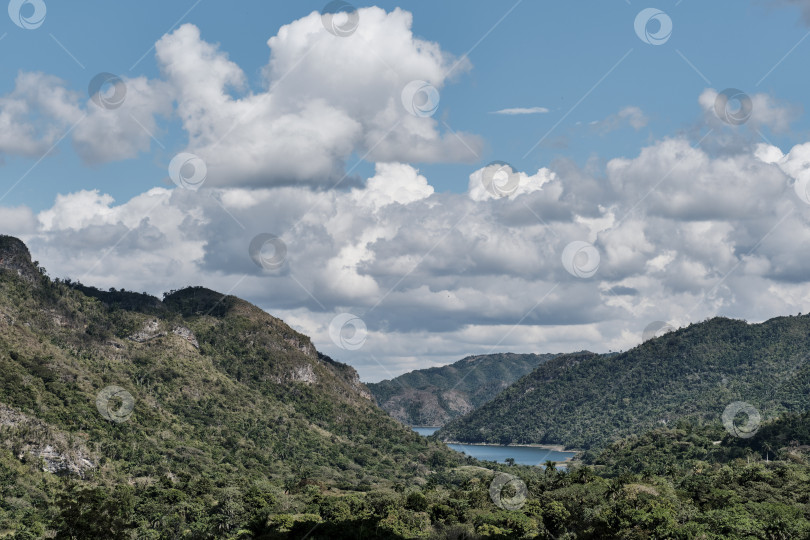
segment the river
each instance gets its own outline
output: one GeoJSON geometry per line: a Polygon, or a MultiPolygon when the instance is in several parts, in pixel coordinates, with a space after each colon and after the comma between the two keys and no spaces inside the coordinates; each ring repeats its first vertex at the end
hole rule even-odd
{"type": "MultiPolygon", "coordinates": [[[[505,464],[507,458],[514,458],[516,464],[527,465],[542,465],[549,460],[557,462],[566,461],[574,457],[575,452],[562,452],[541,447],[529,446],[515,446],[467,444],[447,444],[452,449],[481,460],[494,461],[505,464]]],[[[412,429],[423,436],[429,436],[437,431],[439,427],[413,427],[412,429]]],[[[564,468],[564,465],[558,465],[558,468],[564,468]]]]}

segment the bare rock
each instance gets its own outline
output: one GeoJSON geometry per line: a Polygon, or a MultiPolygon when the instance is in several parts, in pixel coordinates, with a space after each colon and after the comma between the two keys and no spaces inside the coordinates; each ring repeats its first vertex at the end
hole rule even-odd
{"type": "Polygon", "coordinates": [[[38,269],[32,261],[28,248],[21,240],[10,236],[0,235],[0,270],[5,270],[13,273],[27,282],[35,285],[39,284],[42,277],[38,269]]]}
{"type": "Polygon", "coordinates": [[[147,322],[140,331],[128,336],[129,339],[140,343],[145,342],[160,337],[165,336],[166,332],[161,332],[159,322],[155,319],[147,322]]]}
{"type": "Polygon", "coordinates": [[[317,381],[317,377],[311,365],[307,364],[297,367],[290,373],[289,377],[292,381],[299,382],[303,382],[307,384],[313,384],[317,381]]]}
{"type": "Polygon", "coordinates": [[[190,343],[194,347],[199,349],[199,344],[195,336],[191,330],[186,327],[182,326],[177,326],[171,331],[176,335],[180,336],[190,343]]]}

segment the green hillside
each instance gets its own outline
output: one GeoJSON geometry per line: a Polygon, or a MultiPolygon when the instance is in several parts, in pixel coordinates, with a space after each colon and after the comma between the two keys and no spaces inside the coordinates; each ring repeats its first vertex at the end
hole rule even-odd
{"type": "MultiPolygon", "coordinates": [[[[101,291],[69,282],[51,281],[30,260],[26,247],[16,239],[0,236],[0,473],[5,491],[0,511],[0,538],[11,531],[30,530],[32,538],[41,536],[43,523],[58,524],[60,513],[75,503],[74,490],[99,489],[86,494],[98,512],[116,514],[118,506],[128,510],[120,525],[110,516],[104,527],[145,530],[157,523],[165,538],[228,536],[243,528],[267,532],[287,526],[273,521],[272,515],[302,515],[318,511],[309,502],[315,493],[323,499],[424,484],[433,474],[463,460],[458,454],[403,427],[376,406],[353,368],[319,354],[309,339],[252,304],[202,288],[188,288],[170,294],[162,301],[149,295],[120,291],[101,291]],[[109,386],[124,390],[108,392],[111,402],[98,407],[97,398],[109,386]],[[131,395],[132,411],[121,410],[131,395]]],[[[76,527],[75,537],[93,535],[76,527]]],[[[110,531],[99,537],[115,537],[110,531]]]]}
{"type": "Polygon", "coordinates": [[[602,452],[588,452],[569,468],[512,466],[480,462],[453,452],[435,440],[417,436],[378,408],[352,368],[318,353],[307,337],[247,302],[202,288],[181,289],[160,300],[148,295],[117,290],[102,291],[67,281],[52,281],[32,262],[23,243],[0,235],[0,537],[16,540],[55,539],[386,539],[424,538],[485,539],[728,538],[795,539],[810,536],[810,417],[794,415],[765,423],[750,440],[731,437],[716,422],[699,428],[685,422],[617,442],[602,452]]]}
{"type": "Polygon", "coordinates": [[[810,316],[778,317],[760,324],[748,324],[744,321],[717,318],[669,333],[621,354],[603,355],[580,353],[560,356],[545,363],[477,410],[444,426],[437,434],[441,439],[468,442],[562,444],[570,448],[600,447],[624,437],[688,419],[698,422],[717,422],[730,402],[741,401],[752,404],[765,419],[790,411],[810,411],[810,316]]]}
{"type": "Polygon", "coordinates": [[[469,356],[450,365],[418,370],[404,374],[393,379],[367,385],[379,405],[396,419],[407,425],[440,426],[452,419],[472,411],[492,399],[509,385],[555,355],[551,354],[524,354],[501,353],[477,356],[469,356]]]}

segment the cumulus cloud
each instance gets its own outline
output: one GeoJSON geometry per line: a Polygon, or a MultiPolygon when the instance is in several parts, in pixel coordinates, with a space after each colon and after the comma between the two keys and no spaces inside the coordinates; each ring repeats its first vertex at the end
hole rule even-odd
{"type": "Polygon", "coordinates": [[[514,199],[522,195],[542,190],[544,185],[555,180],[555,173],[546,168],[541,168],[535,174],[530,176],[523,172],[514,170],[510,165],[497,163],[485,166],[475,171],[469,176],[468,189],[468,196],[475,201],[482,201],[506,197],[514,199]]]}
{"type": "Polygon", "coordinates": [[[272,54],[265,70],[266,88],[259,92],[246,92],[246,74],[216,46],[203,41],[198,28],[187,23],[156,43],[157,57],[162,70],[178,96],[178,113],[189,136],[188,150],[202,157],[208,165],[208,185],[261,187],[305,184],[331,187],[344,177],[347,159],[355,153],[375,162],[435,162],[476,160],[483,145],[480,138],[461,132],[441,133],[437,119],[409,113],[402,92],[411,81],[421,81],[440,92],[451,76],[469,67],[467,61],[458,61],[434,43],[418,39],[411,33],[412,15],[398,8],[389,13],[379,8],[360,9],[360,27],[352,36],[341,38],[326,32],[317,12],[284,26],[267,42],[272,54]]]}
{"type": "Polygon", "coordinates": [[[250,299],[314,337],[319,349],[359,366],[367,379],[377,379],[418,367],[456,359],[461,350],[481,353],[491,349],[520,351],[625,348],[635,345],[648,322],[663,319],[676,326],[718,315],[757,319],[806,310],[810,297],[802,288],[810,260],[810,211],[791,186],[808,168],[808,145],[798,145],[787,152],[763,144],[752,152],[715,156],[676,137],[651,144],[634,157],[610,160],[601,176],[585,182],[586,171],[540,169],[534,176],[520,171],[518,189],[509,196],[495,197],[480,184],[483,168],[471,173],[468,194],[438,193],[415,167],[401,163],[380,163],[365,185],[342,191],[313,191],[301,185],[258,189],[227,188],[205,193],[157,188],[120,204],[100,192],[84,191],[58,197],[53,207],[37,214],[37,231],[29,236],[36,255],[50,270],[104,287],[125,285],[157,293],[194,282],[250,299]],[[327,327],[336,313],[351,312],[364,320],[370,331],[363,349],[348,353],[331,342],[327,327]],[[287,246],[284,268],[270,272],[257,267],[247,254],[251,239],[262,231],[276,234],[287,246]],[[582,279],[567,273],[561,259],[565,247],[575,241],[592,243],[601,260],[594,278],[582,279]],[[590,186],[603,185],[596,200],[590,186]]]}
{"type": "MultiPolygon", "coordinates": [[[[498,162],[470,171],[466,193],[438,193],[418,168],[419,162],[473,159],[482,146],[478,137],[446,131],[435,117],[410,114],[401,92],[414,79],[440,91],[469,64],[412,35],[410,13],[366,8],[356,34],[342,39],[325,32],[317,12],[285,26],[268,41],[270,56],[259,91],[219,46],[205,41],[196,26],[186,24],[158,41],[156,48],[161,79],[126,78],[127,98],[123,106],[109,110],[67,89],[61,80],[40,74],[20,74],[13,91],[0,99],[0,153],[39,156],[70,129],[75,149],[88,164],[128,158],[148,149],[163,117],[176,113],[189,139],[185,149],[204,157],[210,173],[203,191],[155,188],[123,202],[95,189],[58,195],[52,206],[36,214],[26,207],[0,208],[0,229],[24,236],[35,255],[54,274],[106,288],[112,286],[158,293],[194,283],[249,299],[313,337],[319,349],[362,368],[365,379],[376,379],[464,355],[494,350],[535,351],[623,348],[635,345],[648,322],[663,319],[676,326],[720,314],[756,320],[808,309],[806,269],[810,262],[810,143],[783,150],[767,144],[734,146],[713,153],[712,136],[698,146],[679,136],[651,142],[635,155],[582,166],[562,160],[531,173],[498,162]],[[346,312],[362,317],[369,330],[366,346],[350,353],[330,341],[328,327],[335,314],[346,312]],[[279,268],[260,268],[249,255],[250,242],[262,232],[275,235],[285,244],[287,256],[279,268]],[[572,242],[598,253],[599,265],[591,278],[576,275],[563,257],[572,242]],[[376,165],[370,179],[347,179],[345,189],[329,189],[351,172],[346,162],[358,154],[376,165]]],[[[749,126],[789,131],[790,109],[764,94],[755,94],[749,126]]],[[[626,107],[604,121],[603,129],[645,127],[648,118],[638,107],[626,107]]],[[[718,92],[709,88],[698,97],[706,120],[719,126],[714,110],[718,92]]]]}
{"type": "Polygon", "coordinates": [[[110,109],[98,106],[90,98],[85,105],[86,116],[78,122],[72,134],[73,145],[84,162],[90,164],[97,164],[134,158],[150,149],[153,139],[159,136],[157,116],[167,117],[171,114],[173,97],[167,84],[142,77],[121,80],[127,91],[123,102],[118,108],[110,109]]]}
{"type": "Polygon", "coordinates": [[[29,157],[38,157],[46,153],[63,134],[63,125],[78,120],[81,114],[77,107],[77,96],[66,89],[63,81],[56,77],[36,72],[18,74],[14,88],[10,93],[0,97],[0,153],[8,155],[19,155],[29,157]]]}
{"type": "Polygon", "coordinates": [[[205,41],[197,27],[189,23],[162,37],[154,46],[162,79],[121,78],[127,96],[120,106],[108,107],[67,88],[63,80],[39,73],[20,73],[13,91],[0,98],[0,154],[40,157],[61,138],[70,135],[75,150],[86,164],[95,164],[134,158],[158,141],[164,128],[159,119],[177,113],[188,138],[186,150],[202,157],[209,168],[205,186],[262,188],[283,185],[332,186],[355,183],[346,162],[355,155],[372,162],[468,162],[477,160],[484,145],[480,136],[446,128],[419,104],[423,98],[433,99],[438,109],[442,88],[471,65],[465,58],[457,59],[434,43],[413,36],[411,14],[398,8],[390,12],[375,7],[360,9],[361,25],[353,35],[340,38],[327,32],[317,11],[282,27],[267,42],[270,52],[262,89],[254,92],[244,71],[219,46],[205,41]]]}
{"type": "Polygon", "coordinates": [[[15,88],[0,100],[0,154],[40,157],[51,151],[61,139],[69,136],[78,154],[86,164],[95,164],[133,158],[150,147],[152,133],[157,131],[156,115],[168,115],[171,111],[171,99],[165,84],[144,78],[122,79],[121,84],[127,88],[126,100],[116,109],[106,109],[93,103],[91,99],[68,89],[64,80],[37,72],[22,72],[15,81],[15,88]]]}

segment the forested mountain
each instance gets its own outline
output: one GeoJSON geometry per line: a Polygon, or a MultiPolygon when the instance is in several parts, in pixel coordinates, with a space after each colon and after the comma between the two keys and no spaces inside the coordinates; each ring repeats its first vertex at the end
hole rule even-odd
{"type": "Polygon", "coordinates": [[[444,426],[436,436],[449,441],[507,443],[553,443],[581,449],[600,447],[620,438],[687,419],[699,422],[718,422],[727,405],[737,401],[749,403],[766,419],[790,411],[810,411],[810,316],[778,317],[757,325],[725,318],[716,318],[689,326],[648,341],[624,353],[609,355],[582,353],[563,355],[544,363],[479,409],[444,426]]]}
{"type": "Polygon", "coordinates": [[[279,539],[523,538],[564,539],[645,538],[807,538],[810,533],[809,417],[789,416],[764,424],[751,439],[735,439],[716,424],[697,427],[687,422],[622,440],[600,452],[589,452],[568,468],[511,466],[479,462],[451,451],[437,441],[417,436],[376,407],[352,368],[317,353],[308,338],[247,302],[202,288],[187,288],[158,299],[145,294],[111,290],[102,291],[68,281],[50,280],[18,240],[0,236],[0,537],[12,539],[279,539]]]}
{"type": "Polygon", "coordinates": [[[551,354],[524,354],[500,353],[466,357],[450,365],[416,370],[392,379],[366,384],[379,405],[396,419],[407,425],[428,426],[440,426],[452,419],[472,411],[489,401],[509,385],[555,355],[551,354]]]}
{"type": "Polygon", "coordinates": [[[463,459],[443,445],[417,436],[377,407],[353,368],[317,353],[309,339],[250,303],[201,288],[182,289],[160,300],[149,295],[113,290],[106,292],[67,282],[50,280],[31,260],[25,245],[13,237],[0,237],[0,452],[3,504],[0,508],[0,534],[29,530],[32,538],[41,536],[45,521],[69,537],[90,537],[93,520],[110,528],[105,537],[118,537],[113,532],[127,516],[119,515],[116,508],[130,509],[129,518],[137,517],[137,529],[158,524],[166,538],[201,537],[216,531],[223,534],[250,526],[256,531],[273,531],[280,524],[269,521],[271,513],[291,516],[309,511],[299,494],[314,491],[325,497],[424,483],[435,469],[463,459]],[[70,514],[84,497],[101,515],[86,522],[70,514]]]}

